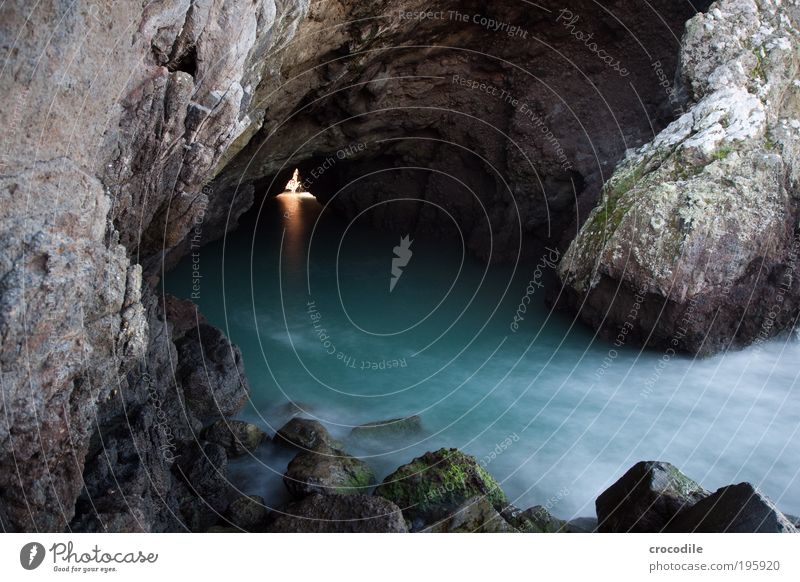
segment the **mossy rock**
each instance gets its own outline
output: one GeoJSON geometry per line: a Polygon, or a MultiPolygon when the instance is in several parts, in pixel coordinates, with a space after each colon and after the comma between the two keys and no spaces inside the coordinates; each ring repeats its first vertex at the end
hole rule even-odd
{"type": "Polygon", "coordinates": [[[284,483],[291,494],[297,498],[316,493],[325,495],[340,494],[365,494],[369,488],[375,484],[375,476],[371,468],[363,461],[346,454],[338,450],[328,448],[315,451],[307,451],[299,453],[289,464],[284,477],[284,483]]]}
{"type": "Polygon", "coordinates": [[[512,525],[520,531],[526,533],[555,533],[565,531],[566,521],[556,518],[550,513],[546,507],[539,505],[523,510],[510,506],[502,513],[503,517],[512,525]]]}
{"type": "Polygon", "coordinates": [[[467,455],[456,449],[442,449],[435,452],[429,452],[398,469],[384,480],[375,490],[375,494],[391,501],[400,507],[413,532],[418,531],[452,516],[456,510],[473,497],[485,497],[496,511],[501,511],[508,504],[506,496],[498,484],[484,468],[480,466],[474,457],[467,455]]]}
{"type": "Polygon", "coordinates": [[[435,524],[423,531],[431,533],[519,533],[518,529],[509,524],[491,504],[486,497],[475,497],[468,500],[458,508],[446,519],[435,524]]]}
{"type": "Polygon", "coordinates": [[[357,439],[404,438],[418,434],[422,431],[422,426],[421,417],[414,415],[409,417],[373,422],[358,426],[352,429],[350,436],[357,439]]]}
{"type": "Polygon", "coordinates": [[[201,437],[210,442],[218,444],[224,448],[229,457],[235,457],[254,452],[262,442],[268,439],[267,435],[257,426],[247,422],[236,420],[220,419],[203,429],[201,437]]]}
{"type": "Polygon", "coordinates": [[[332,437],[324,426],[318,421],[296,417],[287,422],[276,434],[274,441],[277,443],[282,443],[291,445],[307,451],[314,451],[330,449],[343,450],[343,445],[332,437]]]}
{"type": "Polygon", "coordinates": [[[598,531],[614,533],[634,532],[639,533],[653,533],[663,531],[669,523],[678,513],[686,510],[710,494],[709,492],[668,462],[644,461],[634,465],[625,474],[598,497],[595,504],[598,522],[598,531]]]}
{"type": "Polygon", "coordinates": [[[408,529],[399,508],[383,498],[366,495],[324,495],[314,494],[289,504],[281,510],[273,513],[271,523],[266,531],[273,533],[407,533],[408,529]]]}

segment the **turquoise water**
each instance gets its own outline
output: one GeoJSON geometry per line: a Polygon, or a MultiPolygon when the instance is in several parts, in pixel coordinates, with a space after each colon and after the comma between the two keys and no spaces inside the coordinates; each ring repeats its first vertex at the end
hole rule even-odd
{"type": "MultiPolygon", "coordinates": [[[[366,213],[349,222],[321,208],[315,198],[284,195],[270,200],[237,231],[198,251],[199,263],[188,257],[165,279],[165,290],[181,297],[192,298],[193,268],[200,270],[199,295],[193,296],[205,316],[241,347],[252,392],[251,403],[241,416],[273,432],[290,417],[291,401],[347,443],[349,452],[367,460],[381,478],[424,451],[453,446],[479,457],[519,508],[546,503],[559,518],[594,514],[594,498],[638,460],[670,461],[709,489],[746,480],[758,485],[786,512],[800,514],[798,361],[800,345],[795,339],[778,340],[761,347],[701,360],[611,345],[569,317],[548,312],[537,267],[556,258],[546,253],[539,262],[488,266],[466,255],[460,239],[445,241],[411,235],[410,258],[390,291],[394,247],[403,247],[400,235],[374,230],[366,213]],[[352,426],[415,414],[421,415],[425,432],[407,441],[354,442],[347,437],[352,426]]],[[[259,494],[276,505],[287,498],[280,480],[292,453],[266,445],[257,455],[232,462],[231,479],[245,493],[259,494]]]]}

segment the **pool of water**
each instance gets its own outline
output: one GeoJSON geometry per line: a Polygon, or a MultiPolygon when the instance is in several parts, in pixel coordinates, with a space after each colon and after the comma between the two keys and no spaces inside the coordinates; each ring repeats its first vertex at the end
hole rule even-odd
{"type": "MultiPolygon", "coordinates": [[[[598,338],[587,327],[545,308],[540,267],[557,258],[546,251],[541,260],[489,266],[468,256],[460,239],[446,241],[411,235],[407,245],[398,234],[374,230],[366,213],[349,222],[323,209],[312,196],[283,195],[268,201],[228,238],[197,250],[199,263],[188,257],[166,277],[165,291],[194,300],[210,322],[222,328],[241,349],[252,390],[251,402],[241,416],[274,433],[298,406],[305,415],[320,420],[358,456],[369,462],[380,478],[425,451],[454,446],[480,458],[519,508],[548,503],[559,518],[594,514],[594,498],[638,460],[668,460],[709,489],[746,480],[758,485],[786,512],[800,514],[799,461],[800,400],[797,396],[800,344],[793,338],[705,359],[614,346],[598,338]],[[407,440],[355,441],[347,436],[354,425],[417,414],[422,417],[424,432],[407,440]],[[193,269],[201,271],[199,291],[193,298],[193,269]]],[[[274,505],[287,499],[280,480],[292,453],[266,445],[257,455],[232,462],[231,478],[243,492],[262,495],[274,505]]]]}

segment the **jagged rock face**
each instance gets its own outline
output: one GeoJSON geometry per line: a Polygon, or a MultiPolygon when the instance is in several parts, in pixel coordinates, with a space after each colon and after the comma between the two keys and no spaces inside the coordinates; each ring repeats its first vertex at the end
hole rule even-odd
{"type": "Polygon", "coordinates": [[[258,195],[282,190],[296,166],[310,191],[351,218],[371,208],[365,218],[378,227],[406,231],[414,229],[450,235],[460,228],[472,252],[489,259],[516,257],[522,239],[568,242],[596,200],[600,187],[626,149],[646,143],[675,116],[672,109],[682,101],[679,91],[672,105],[653,66],[657,62],[670,79],[675,70],[684,23],[694,12],[689,2],[654,2],[652,11],[636,3],[617,1],[602,7],[595,2],[574,1],[568,10],[556,2],[496,4],[482,1],[370,2],[339,0],[313,3],[308,18],[302,22],[272,85],[262,85],[254,100],[264,109],[264,126],[213,183],[221,203],[232,205],[234,216],[249,203],[253,188],[258,195]]]}
{"type": "MultiPolygon", "coordinates": [[[[255,121],[247,115],[270,50],[289,36],[308,7],[304,2],[185,0],[153,4],[50,1],[32,4],[15,0],[2,5],[3,103],[4,152],[0,192],[0,316],[2,387],[0,406],[0,513],[3,529],[60,531],[72,520],[83,473],[93,496],[82,504],[108,519],[90,527],[135,531],[166,528],[168,510],[172,460],[160,452],[159,422],[152,403],[157,401],[181,418],[181,389],[171,373],[175,352],[163,310],[150,290],[163,252],[182,240],[203,215],[210,191],[204,185],[229,147],[255,121]],[[97,446],[89,444],[99,425],[115,437],[97,446]],[[114,470],[122,473],[121,487],[110,487],[114,470]],[[137,422],[120,422],[137,410],[137,422]],[[105,453],[120,464],[109,469],[105,453]]],[[[191,434],[178,420],[176,433],[191,434]]]]}
{"type": "Polygon", "coordinates": [[[800,10],[796,2],[720,0],[707,15],[698,15],[688,23],[681,54],[681,75],[693,101],[688,110],[647,145],[628,154],[605,187],[603,197],[561,261],[560,274],[567,288],[561,303],[578,309],[585,320],[614,334],[628,321],[632,306],[639,301],[643,306],[628,336],[642,343],[693,352],[708,353],[761,341],[794,324],[800,305],[800,282],[795,275],[799,243],[797,214],[800,130],[800,86],[797,82],[800,10]]]}

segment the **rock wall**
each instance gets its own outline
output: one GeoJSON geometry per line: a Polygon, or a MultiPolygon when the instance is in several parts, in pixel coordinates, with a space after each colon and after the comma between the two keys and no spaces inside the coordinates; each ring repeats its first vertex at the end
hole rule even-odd
{"type": "MultiPolygon", "coordinates": [[[[65,4],[54,0],[31,4],[17,0],[2,4],[3,107],[0,111],[4,137],[0,193],[0,313],[2,396],[0,407],[0,516],[4,530],[61,531],[72,521],[84,478],[88,485],[79,504],[97,517],[92,527],[119,530],[147,530],[168,528],[172,492],[172,458],[159,450],[163,433],[153,403],[161,403],[187,426],[175,428],[177,440],[189,438],[195,420],[182,404],[182,386],[175,381],[176,351],[155,288],[164,252],[182,240],[209,203],[207,183],[224,154],[258,121],[249,115],[253,96],[272,52],[289,38],[307,9],[307,3],[241,0],[177,0],[160,3],[86,1],[65,4]]],[[[217,338],[229,352],[236,353],[227,341],[217,338]]]]}
{"type": "Polygon", "coordinates": [[[496,4],[479,0],[381,1],[338,0],[314,3],[272,84],[262,86],[255,99],[264,106],[264,126],[214,181],[221,198],[237,210],[249,204],[252,187],[261,195],[282,190],[296,166],[310,191],[349,217],[377,204],[368,215],[374,226],[405,231],[415,229],[448,235],[460,227],[473,253],[489,259],[515,259],[524,240],[568,244],[598,199],[601,187],[626,149],[644,144],[674,118],[673,108],[685,98],[681,88],[671,104],[652,65],[657,62],[666,76],[674,76],[684,24],[694,11],[690,2],[654,2],[652,11],[637,3],[614,1],[602,7],[592,1],[554,2],[496,4]]]}

